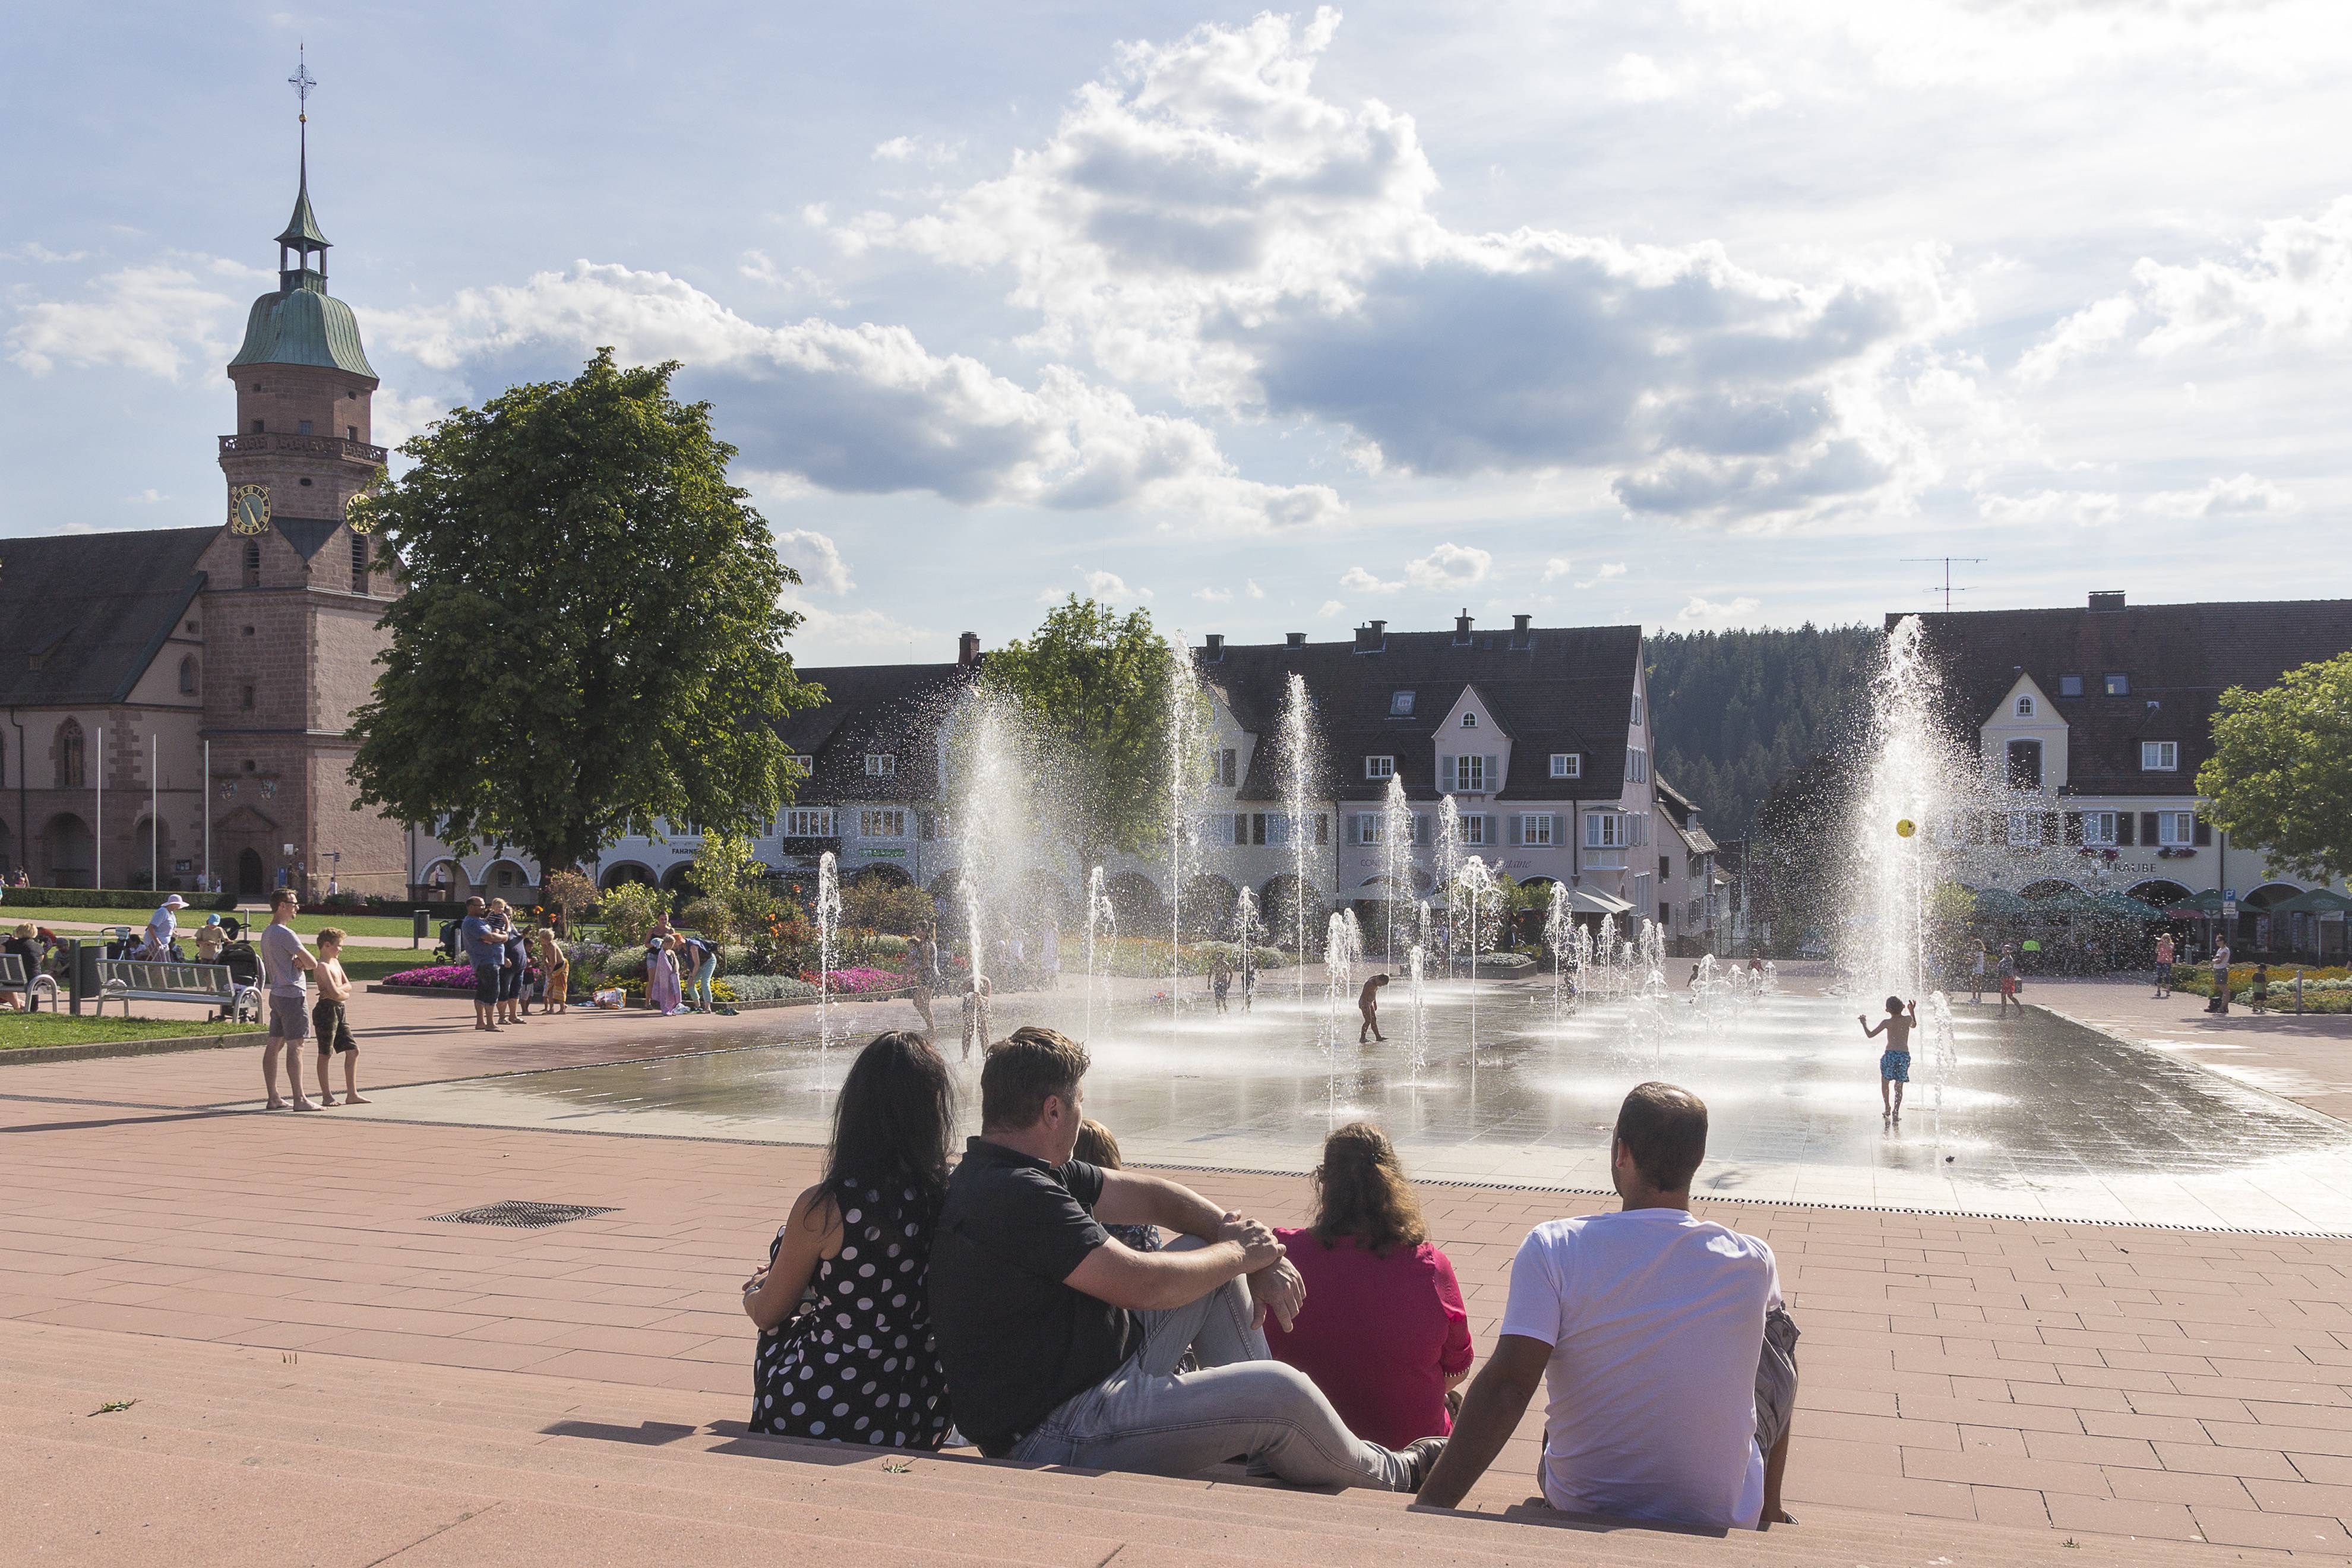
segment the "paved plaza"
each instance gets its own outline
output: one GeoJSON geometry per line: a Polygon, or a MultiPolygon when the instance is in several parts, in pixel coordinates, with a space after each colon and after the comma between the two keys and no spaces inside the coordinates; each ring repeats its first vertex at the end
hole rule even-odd
{"type": "MultiPolygon", "coordinates": [[[[120,1491],[134,1463],[154,1497],[148,1514],[110,1525],[199,1561],[293,1560],[206,1546],[207,1530],[266,1497],[323,1514],[313,1561],[668,1561],[689,1550],[724,1560],[866,1562],[1027,1560],[982,1528],[1116,1497],[1117,1531],[1068,1513],[1066,1562],[1216,1562],[1220,1552],[1297,1561],[1491,1561],[1684,1562],[1651,1532],[1569,1533],[1434,1519],[1357,1500],[1290,1498],[1247,1506],[1305,1534],[1208,1538],[1209,1494],[1121,1494],[1119,1479],[1040,1478],[960,1512],[955,1489],[1003,1468],[930,1459],[904,1478],[740,1438],[752,1338],[735,1293],[819,1152],[801,1143],[618,1132],[609,1120],[499,1126],[390,1117],[408,1086],[690,1056],[725,1044],[749,1021],[575,1015],[486,1038],[465,1028],[463,1001],[370,995],[361,1005],[370,1115],[255,1113],[257,1046],[0,1069],[0,1139],[13,1180],[0,1224],[0,1416],[41,1484],[11,1489],[5,1527],[63,1561],[109,1559],[128,1542],[77,1533],[51,1503],[120,1491]],[[535,1232],[435,1218],[507,1198],[576,1204],[611,1211],[535,1232]],[[791,1521],[837,1518],[866,1548],[776,1553],[751,1513],[791,1521]],[[454,1408],[523,1435],[496,1453],[425,1437],[454,1408]],[[915,1500],[876,1512],[871,1489],[888,1480],[915,1500]],[[789,1462],[725,1468],[723,1456],[757,1451],[789,1462]],[[631,1498],[625,1526],[593,1511],[631,1498]],[[677,1505],[669,1477],[706,1502],[677,1505]]],[[[1805,1525],[1721,1547],[1726,1562],[2231,1561],[2252,1550],[2352,1559],[2352,1239],[2263,1228],[2261,1217],[2201,1229],[1805,1205],[1738,1195],[1708,1197],[1701,1211],[1770,1241],[1806,1338],[1789,1500],[1805,1525]]],[[[2239,1063],[2218,1089],[2339,1106],[2352,1075],[2341,1021],[2200,1021],[2190,1001],[2141,1006],[2125,986],[2035,986],[2034,1000],[2117,1030],[2153,1076],[2239,1063]]],[[[1495,1334],[1512,1250],[1531,1223],[1601,1200],[1521,1186],[1430,1184],[1432,1229],[1457,1265],[1481,1347],[1495,1334]]],[[[1220,1200],[1287,1224],[1307,1216],[1307,1186],[1293,1173],[1192,1172],[1186,1177],[1220,1200]]],[[[1471,1501],[1489,1515],[1521,1510],[1533,1489],[1533,1416],[1471,1501]]],[[[906,1016],[900,1004],[850,1008],[852,1038],[906,1016]]]]}

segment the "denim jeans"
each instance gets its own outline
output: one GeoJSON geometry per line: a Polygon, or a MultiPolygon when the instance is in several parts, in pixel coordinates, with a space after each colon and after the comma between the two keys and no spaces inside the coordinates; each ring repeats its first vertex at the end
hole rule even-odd
{"type": "Polygon", "coordinates": [[[715,1009],[712,984],[716,971],[716,956],[703,960],[695,969],[684,994],[684,999],[690,1002],[698,998],[705,1011],[715,1009]]]}
{"type": "MultiPolygon", "coordinates": [[[[1185,1307],[1140,1314],[1145,1336],[1140,1351],[1103,1382],[1066,1400],[1014,1446],[1008,1458],[1029,1462],[1168,1475],[1193,1475],[1237,1456],[1246,1456],[1252,1469],[1302,1485],[1362,1486],[1402,1490],[1409,1478],[1402,1456],[1355,1436],[1305,1373],[1270,1358],[1264,1331],[1251,1327],[1253,1306],[1246,1280],[1235,1279],[1185,1307]],[[1188,1349],[1193,1352],[1200,1370],[1177,1371],[1188,1349]]],[[[1184,1237],[1171,1251],[1202,1245],[1184,1237]]]]}

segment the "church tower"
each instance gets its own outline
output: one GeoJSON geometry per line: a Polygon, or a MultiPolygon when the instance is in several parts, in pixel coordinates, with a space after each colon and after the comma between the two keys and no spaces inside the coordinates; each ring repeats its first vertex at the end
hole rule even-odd
{"type": "Polygon", "coordinates": [[[276,886],[279,872],[314,892],[334,878],[345,890],[400,893],[406,884],[405,836],[373,814],[351,812],[349,716],[368,698],[384,637],[377,626],[395,584],[373,558],[373,540],[349,527],[347,507],[383,471],[387,452],[372,442],[372,396],[378,384],[351,307],[327,292],[327,240],[313,209],[307,184],[307,69],[299,68],[292,81],[301,98],[297,198],[278,245],[278,286],[253,301],[241,346],[226,368],[236,395],[236,428],[217,444],[227,489],[226,525],[203,557],[204,736],[211,744],[215,866],[226,889],[254,893],[276,886]]]}

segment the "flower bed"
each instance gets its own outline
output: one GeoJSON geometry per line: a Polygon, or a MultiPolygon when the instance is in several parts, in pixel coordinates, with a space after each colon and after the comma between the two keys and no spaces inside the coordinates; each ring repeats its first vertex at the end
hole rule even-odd
{"type": "MultiPolygon", "coordinates": [[[[470,965],[440,965],[400,971],[386,976],[380,984],[403,988],[471,992],[475,986],[475,972],[470,965]]],[[[527,978],[535,982],[540,976],[539,968],[532,966],[527,972],[527,978]]]]}
{"type": "MultiPolygon", "coordinates": [[[[895,991],[907,987],[908,981],[903,973],[866,967],[836,968],[829,972],[831,991],[843,994],[866,994],[895,991]]],[[[803,973],[800,978],[814,988],[817,983],[816,972],[811,971],[803,973]]]]}

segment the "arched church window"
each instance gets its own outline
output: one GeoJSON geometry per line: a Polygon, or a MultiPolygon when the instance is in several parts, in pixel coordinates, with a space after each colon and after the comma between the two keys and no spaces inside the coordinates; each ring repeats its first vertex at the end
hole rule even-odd
{"type": "Polygon", "coordinates": [[[261,564],[260,548],[257,542],[249,542],[245,545],[244,561],[244,572],[245,586],[249,588],[260,586],[261,564]]]}
{"type": "Polygon", "coordinates": [[[61,724],[57,731],[55,746],[55,788],[82,788],[86,783],[84,734],[77,721],[69,718],[61,724]]]}
{"type": "Polygon", "coordinates": [[[370,576],[371,567],[369,542],[365,536],[356,535],[352,540],[352,590],[356,593],[364,594],[371,592],[370,576]]]}
{"type": "Polygon", "coordinates": [[[179,672],[179,689],[182,694],[195,694],[198,690],[198,668],[196,659],[192,656],[186,656],[181,662],[179,672]]]}

